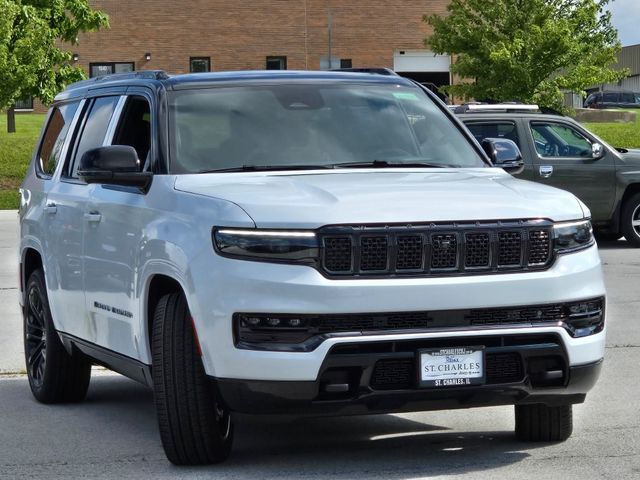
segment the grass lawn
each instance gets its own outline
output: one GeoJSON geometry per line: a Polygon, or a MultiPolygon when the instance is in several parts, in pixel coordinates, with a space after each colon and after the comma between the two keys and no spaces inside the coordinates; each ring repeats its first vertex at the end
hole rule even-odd
{"type": "Polygon", "coordinates": [[[0,112],[0,209],[17,209],[19,204],[19,196],[17,191],[22,181],[28,164],[31,158],[45,115],[41,114],[16,114],[16,133],[7,134],[7,121],[5,112],[0,112]]]}
{"type": "Polygon", "coordinates": [[[640,148],[640,110],[635,110],[636,114],[636,123],[619,123],[615,122],[609,123],[585,123],[585,127],[606,141],[606,142],[615,147],[640,148]]]}
{"type": "MultiPolygon", "coordinates": [[[[26,114],[16,115],[16,134],[6,134],[6,113],[0,112],[0,209],[17,209],[19,204],[19,196],[17,192],[29,162],[43,122],[46,117],[42,114],[26,114]]],[[[586,123],[585,126],[613,146],[635,148],[640,148],[640,109],[635,123],[586,123]]]]}

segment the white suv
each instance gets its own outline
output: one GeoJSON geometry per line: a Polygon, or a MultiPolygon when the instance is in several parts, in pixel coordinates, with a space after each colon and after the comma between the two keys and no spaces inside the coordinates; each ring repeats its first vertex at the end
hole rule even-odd
{"type": "Polygon", "coordinates": [[[509,140],[487,140],[482,148],[432,93],[399,76],[334,72],[244,72],[170,76],[156,71],[113,75],[71,85],[53,103],[21,191],[21,285],[28,378],[35,398],[46,403],[79,401],[86,395],[92,363],[100,364],[153,387],[162,441],[169,460],[181,465],[224,461],[231,449],[234,412],[349,414],[515,405],[517,437],[525,440],[564,441],[572,432],[572,404],[582,402],[599,375],[605,343],[605,290],[587,208],[568,192],[516,179],[488,161],[508,169],[520,168],[519,152],[509,140]]]}

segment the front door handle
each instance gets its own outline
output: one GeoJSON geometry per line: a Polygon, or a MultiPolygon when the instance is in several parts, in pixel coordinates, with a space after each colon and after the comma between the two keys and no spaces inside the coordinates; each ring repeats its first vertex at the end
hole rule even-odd
{"type": "Polygon", "coordinates": [[[96,223],[101,221],[101,214],[98,212],[89,212],[91,213],[86,213],[85,212],[84,217],[88,222],[92,223],[96,223]]]}
{"type": "Polygon", "coordinates": [[[56,214],[57,212],[57,205],[54,203],[49,203],[44,207],[44,211],[49,214],[56,214]]]}
{"type": "Polygon", "coordinates": [[[539,173],[542,178],[548,178],[552,176],[553,172],[553,166],[550,166],[544,165],[539,167],[539,173]]]}

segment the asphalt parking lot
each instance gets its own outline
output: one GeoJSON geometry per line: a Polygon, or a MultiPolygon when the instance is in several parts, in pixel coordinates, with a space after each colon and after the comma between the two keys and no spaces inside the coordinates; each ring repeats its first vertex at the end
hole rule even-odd
{"type": "Polygon", "coordinates": [[[0,338],[0,478],[219,478],[346,478],[463,478],[484,479],[501,478],[574,479],[609,478],[613,479],[640,478],[640,329],[637,322],[640,309],[640,251],[629,248],[624,240],[600,245],[608,293],[608,334],[606,359],[600,380],[583,405],[574,406],[574,435],[565,443],[540,445],[515,442],[513,435],[513,413],[510,407],[344,418],[242,417],[237,418],[236,439],[231,459],[223,465],[199,468],[177,468],[168,463],[160,446],[151,391],[127,379],[99,371],[93,378],[86,403],[51,406],[38,404],[31,397],[25,376],[9,374],[22,371],[21,320],[17,304],[17,218],[15,212],[0,212],[0,300],[2,307],[0,338]]]}

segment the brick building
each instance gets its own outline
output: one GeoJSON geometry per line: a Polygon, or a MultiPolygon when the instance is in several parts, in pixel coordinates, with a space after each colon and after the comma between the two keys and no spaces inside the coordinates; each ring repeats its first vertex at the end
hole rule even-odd
{"type": "Polygon", "coordinates": [[[170,73],[251,69],[327,69],[331,55],[331,68],[373,66],[390,68],[423,82],[441,85],[450,83],[449,56],[436,56],[425,49],[423,40],[430,32],[430,27],[421,20],[424,14],[444,14],[449,0],[260,0],[251,2],[239,0],[89,0],[92,7],[107,12],[111,28],[79,36],[77,45],[70,46],[76,65],[81,66],[89,76],[133,70],[162,69],[170,73]]]}

